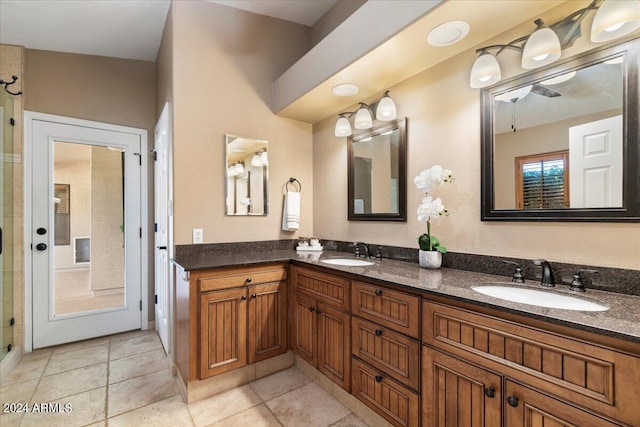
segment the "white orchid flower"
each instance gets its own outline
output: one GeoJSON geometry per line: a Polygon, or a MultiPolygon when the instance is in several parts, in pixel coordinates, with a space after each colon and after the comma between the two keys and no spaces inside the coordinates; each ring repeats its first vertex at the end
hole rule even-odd
{"type": "Polygon", "coordinates": [[[418,189],[427,194],[432,186],[440,186],[444,184],[453,182],[452,171],[447,169],[443,169],[440,165],[435,165],[430,168],[422,171],[414,180],[414,183],[418,189]]]}
{"type": "Polygon", "coordinates": [[[439,197],[435,199],[431,196],[427,196],[422,200],[422,204],[417,208],[418,221],[429,221],[437,218],[441,215],[445,214],[446,210],[439,197]]]}

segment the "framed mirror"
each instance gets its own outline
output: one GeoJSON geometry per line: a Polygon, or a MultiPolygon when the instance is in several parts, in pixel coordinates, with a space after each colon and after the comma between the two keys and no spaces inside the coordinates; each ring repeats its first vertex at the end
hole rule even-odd
{"type": "Polygon", "coordinates": [[[406,118],[401,118],[394,121],[385,123],[366,131],[350,136],[347,141],[348,147],[348,219],[352,221],[406,221],[406,118]]]}
{"type": "Polygon", "coordinates": [[[225,178],[226,182],[225,191],[226,202],[225,214],[231,216],[266,216],[268,212],[268,141],[231,135],[225,135],[225,178]]]}
{"type": "Polygon", "coordinates": [[[614,46],[592,51],[561,64],[528,74],[482,91],[482,161],[482,220],[607,221],[611,222],[640,221],[640,206],[638,158],[640,147],[638,102],[639,98],[640,38],[614,46]]]}

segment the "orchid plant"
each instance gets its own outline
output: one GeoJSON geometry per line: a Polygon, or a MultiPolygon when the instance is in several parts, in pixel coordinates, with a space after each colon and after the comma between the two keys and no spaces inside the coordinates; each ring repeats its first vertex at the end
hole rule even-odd
{"type": "Polygon", "coordinates": [[[431,234],[431,221],[437,219],[443,215],[448,216],[449,212],[444,206],[440,197],[435,198],[428,194],[432,187],[437,187],[453,183],[454,179],[451,170],[445,169],[438,165],[435,165],[430,168],[423,171],[414,179],[414,183],[419,190],[425,193],[426,197],[422,201],[421,205],[418,206],[417,213],[419,222],[426,221],[427,227],[427,232],[418,237],[418,242],[421,250],[426,251],[438,251],[445,254],[447,251],[446,247],[442,246],[437,238],[431,234]]]}

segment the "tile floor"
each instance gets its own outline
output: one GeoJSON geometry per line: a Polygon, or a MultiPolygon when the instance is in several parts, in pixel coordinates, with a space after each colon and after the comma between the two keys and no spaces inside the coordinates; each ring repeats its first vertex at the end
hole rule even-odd
{"type": "Polygon", "coordinates": [[[252,427],[271,426],[349,426],[358,427],[367,425],[297,368],[293,367],[213,397],[187,405],[182,400],[157,334],[153,330],[132,332],[34,351],[24,356],[13,371],[0,380],[0,400],[3,410],[0,416],[0,423],[3,427],[16,426],[171,426],[248,426],[252,427]],[[5,413],[7,403],[29,404],[30,413],[5,413]],[[52,412],[44,412],[48,407],[52,412]],[[34,407],[42,411],[33,411],[34,407]]]}

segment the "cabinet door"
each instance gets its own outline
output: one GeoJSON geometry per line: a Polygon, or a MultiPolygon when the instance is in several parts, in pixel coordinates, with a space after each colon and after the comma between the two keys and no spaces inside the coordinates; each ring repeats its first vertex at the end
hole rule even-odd
{"type": "Polygon", "coordinates": [[[505,427],[580,427],[584,426],[603,427],[619,427],[623,424],[613,423],[565,403],[557,399],[541,393],[511,381],[507,380],[506,384],[505,427]]]}
{"type": "Polygon", "coordinates": [[[318,362],[317,366],[320,371],[347,391],[350,391],[350,319],[349,314],[335,309],[325,304],[318,303],[316,312],[318,319],[318,354],[317,358],[318,362]]]}
{"type": "Polygon", "coordinates": [[[296,292],[293,295],[292,322],[293,329],[292,334],[293,348],[294,352],[313,366],[317,367],[317,325],[315,301],[296,292]]]}
{"type": "Polygon", "coordinates": [[[250,286],[248,290],[249,294],[249,305],[248,321],[249,335],[248,339],[249,351],[249,363],[253,363],[287,352],[287,291],[286,282],[281,282],[250,286]]]}
{"type": "Polygon", "coordinates": [[[205,378],[244,366],[247,362],[247,336],[246,332],[247,324],[247,292],[246,287],[200,294],[200,379],[205,378]]]}
{"type": "Polygon", "coordinates": [[[423,408],[423,424],[431,426],[501,427],[501,377],[458,359],[449,356],[427,347],[423,347],[423,386],[422,390],[423,408]]]}

